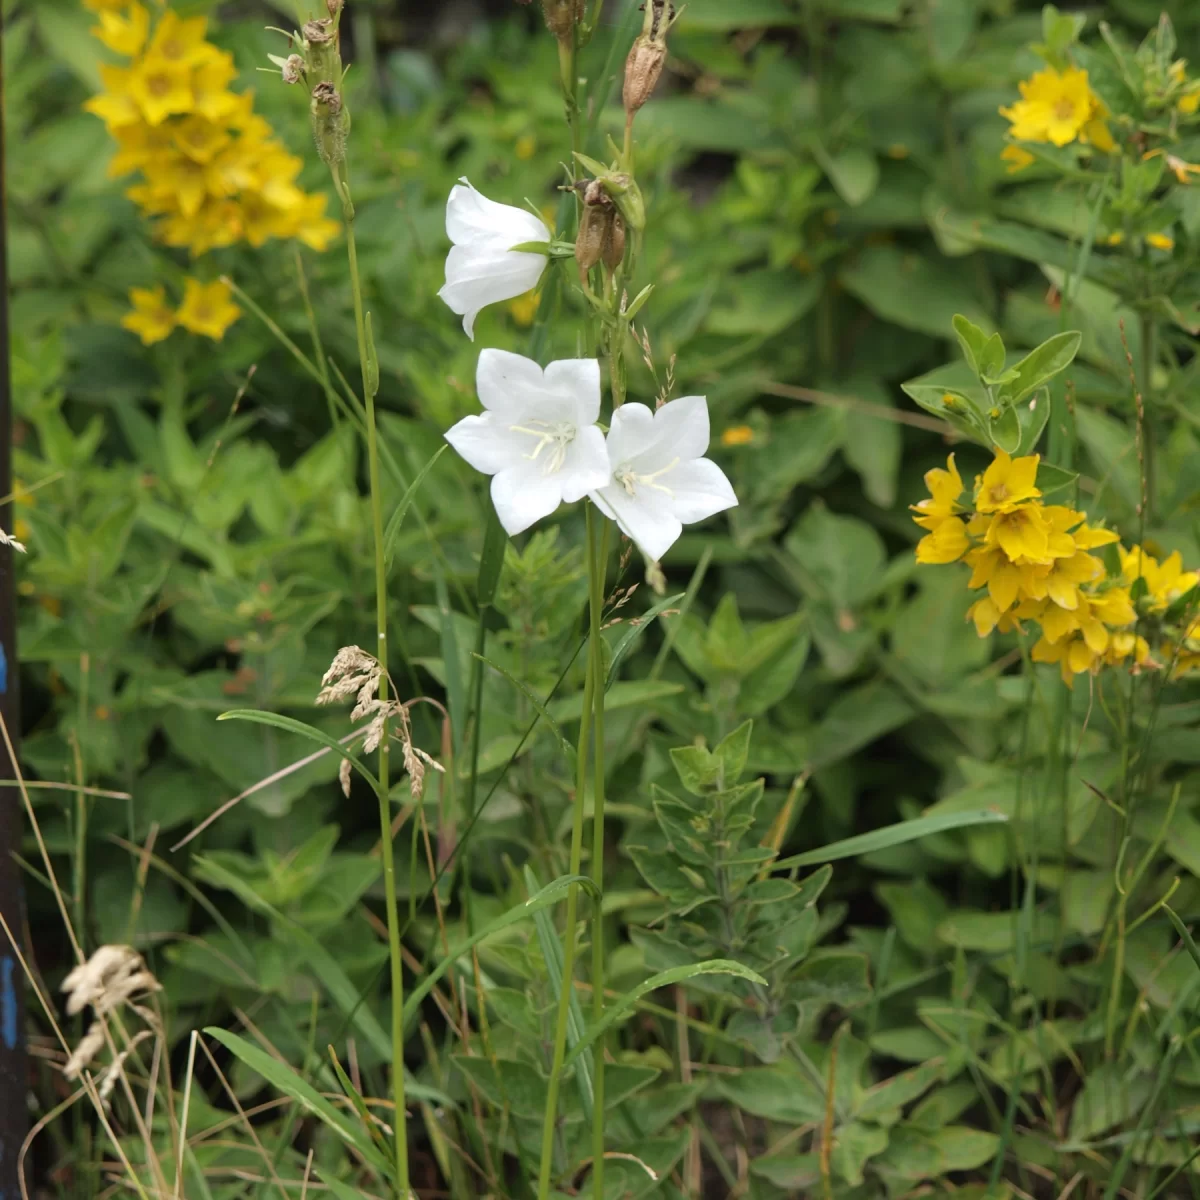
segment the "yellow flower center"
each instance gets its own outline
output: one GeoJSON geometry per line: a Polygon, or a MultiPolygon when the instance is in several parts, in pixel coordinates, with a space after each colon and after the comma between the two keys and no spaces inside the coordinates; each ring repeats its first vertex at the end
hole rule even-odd
{"type": "Polygon", "coordinates": [[[177,60],[182,58],[185,52],[185,47],[182,42],[177,39],[172,38],[164,41],[160,48],[160,52],[164,58],[172,60],[177,60]]]}
{"type": "Polygon", "coordinates": [[[1065,121],[1070,119],[1074,114],[1075,110],[1075,106],[1072,100],[1068,97],[1064,96],[1057,101],[1054,107],[1055,115],[1061,120],[1065,121]]]}
{"type": "Polygon", "coordinates": [[[166,74],[157,74],[150,76],[147,80],[147,89],[151,95],[161,98],[167,95],[171,90],[171,80],[166,74]]]}
{"type": "Polygon", "coordinates": [[[1009,494],[1006,484],[1002,482],[993,486],[989,490],[990,497],[993,502],[999,503],[1005,500],[1009,494]]]}

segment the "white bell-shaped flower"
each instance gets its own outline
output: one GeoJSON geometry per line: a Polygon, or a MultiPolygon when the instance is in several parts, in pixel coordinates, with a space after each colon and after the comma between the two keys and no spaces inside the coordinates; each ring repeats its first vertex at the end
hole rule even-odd
{"type": "Polygon", "coordinates": [[[498,517],[510,536],[521,532],[565,502],[572,504],[611,479],[603,434],[596,424],[600,409],[600,369],[596,359],[560,360],[543,369],[534,361],[506,351],[485,348],[478,360],[476,386],[485,413],[463,418],[446,433],[446,440],[475,469],[492,476],[491,493],[498,517]]]}
{"type": "Polygon", "coordinates": [[[536,286],[549,261],[545,254],[511,249],[515,246],[532,242],[550,242],[551,234],[544,222],[528,211],[488,200],[464,178],[450,191],[446,214],[446,233],[453,244],[446,261],[446,282],[438,294],[453,312],[462,316],[465,333],[473,340],[475,320],[480,310],[487,305],[519,296],[536,286]]]}
{"type": "Polygon", "coordinates": [[[626,403],[614,412],[606,446],[613,481],[591,493],[591,498],[651,560],[658,561],[679,537],[684,524],[692,524],[738,504],[737,498],[727,477],[715,463],[703,457],[709,445],[710,429],[706,398],[694,396],[680,398],[653,411],[638,403],[626,403]]]}

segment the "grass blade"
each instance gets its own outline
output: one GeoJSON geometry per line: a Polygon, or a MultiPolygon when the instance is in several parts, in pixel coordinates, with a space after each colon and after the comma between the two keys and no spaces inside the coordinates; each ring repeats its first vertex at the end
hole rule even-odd
{"type": "Polygon", "coordinates": [[[652,976],[619,997],[606,1008],[603,1018],[590,1028],[577,1045],[567,1055],[563,1066],[568,1065],[582,1052],[589,1047],[613,1025],[633,1010],[639,1000],[652,991],[702,975],[732,975],[765,987],[768,982],[755,972],[732,960],[715,959],[669,969],[652,976]]]}
{"type": "Polygon", "coordinates": [[[989,824],[1005,823],[1008,819],[1006,815],[994,809],[980,809],[967,811],[941,814],[909,820],[839,841],[818,849],[798,854],[776,862],[771,867],[772,871],[815,865],[868,853],[872,853],[938,833],[956,829],[989,824]]]}

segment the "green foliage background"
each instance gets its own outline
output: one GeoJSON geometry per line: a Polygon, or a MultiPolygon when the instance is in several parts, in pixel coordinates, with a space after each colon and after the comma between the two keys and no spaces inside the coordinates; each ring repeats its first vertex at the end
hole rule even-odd
{"type": "MultiPolygon", "coordinates": [[[[1200,1064],[1192,1044],[1200,977],[1161,911],[1112,947],[1118,854],[1143,865],[1128,900],[1130,923],[1180,878],[1173,909],[1200,915],[1200,738],[1195,685],[1178,684],[1132,722],[1155,732],[1129,844],[1110,798],[1125,770],[1117,720],[1081,686],[1058,713],[1074,732],[1066,758],[1008,639],[979,640],[963,618],[969,598],[957,568],[916,569],[908,507],[948,450],[945,427],[909,406],[898,385],[915,377],[960,386],[949,322],[961,312],[1020,352],[1063,328],[1084,333],[1070,378],[1088,506],[1135,538],[1140,485],[1126,349],[1143,362],[1139,323],[1106,288],[1101,267],[1069,280],[1091,218],[1087,193],[1046,174],[1006,175],[999,108],[1039,64],[1040,6],[1006,0],[691,0],[672,38],[668,80],[638,118],[639,174],[649,203],[647,332],[660,377],[672,362],[677,394],[707,394],[715,433],[746,424],[749,444],[713,447],[742,501],[725,519],[689,531],[665,559],[666,590],[687,612],[607,635],[628,650],[607,701],[612,837],[605,908],[613,988],[704,959],[737,959],[768,985],[719,974],[690,980],[684,1001],[656,991],[622,1028],[608,1091],[621,1137],[664,1181],[621,1163],[609,1169],[613,1193],[804,1195],[984,1194],[989,1179],[1049,1196],[1082,1171],[1081,1195],[1102,1196],[1120,1161],[1135,1194],[1193,1195],[1191,1167],[1154,1194],[1195,1140],[1200,1064]],[[765,838],[786,857],[911,818],[986,809],[1010,818],[765,877],[765,838]]],[[[358,445],[269,330],[247,312],[218,346],[181,335],[148,350],[118,325],[129,287],[227,272],[307,351],[309,329],[291,246],[217,252],[194,267],[159,248],[105,169],[112,147],[80,103],[97,87],[99,51],[74,0],[9,1],[5,49],[17,472],[26,488],[49,479],[20,510],[31,552],[19,562],[23,761],[32,777],[126,791],[132,800],[37,792],[37,809],[86,944],[132,941],[163,981],[175,1037],[244,1012],[288,1061],[337,1088],[319,1048],[353,1035],[368,1080],[387,1056],[371,798],[343,799],[326,758],[257,790],[177,854],[167,849],[220,804],[311,751],[282,730],[213,719],[234,706],[288,712],[342,737],[345,714],[311,708],[319,679],[338,647],[369,637],[373,562],[358,445]]],[[[382,370],[382,433],[404,481],[424,467],[451,423],[474,409],[472,378],[479,344],[553,357],[577,353],[573,300],[552,285],[530,330],[502,306],[484,311],[474,348],[435,294],[443,279],[445,195],[460,175],[506,203],[556,204],[565,141],[554,42],[526,10],[413,23],[392,4],[354,4],[354,157],[359,244],[382,370]]],[[[576,513],[509,548],[488,647],[487,673],[480,772],[488,804],[440,889],[449,943],[485,926],[564,869],[572,768],[557,731],[579,721],[580,662],[509,769],[504,769],[575,647],[586,590],[576,513]]],[[[424,1129],[420,1188],[482,1189],[447,1143],[536,1158],[547,1008],[553,1000],[543,917],[483,942],[495,1055],[459,1044],[429,1001],[408,1055],[424,1129]]],[[[431,469],[396,540],[390,578],[398,687],[446,702],[460,780],[485,488],[448,454],[431,469]]],[[[1149,538],[1199,564],[1200,406],[1193,341],[1176,328],[1155,364],[1149,538]]],[[[304,105],[254,70],[276,46],[260,7],[178,2],[180,12],[204,11],[289,147],[308,153],[304,105]]],[[[329,357],[351,376],[356,352],[343,253],[300,254],[329,357]]],[[[414,967],[442,957],[424,846],[411,819],[398,842],[414,967]]],[[[1169,10],[1185,57],[1200,58],[1200,13],[1193,4],[1117,0],[1088,10],[1138,41],[1169,10]]],[[[435,780],[421,806],[437,856],[455,848],[467,821],[435,780]]],[[[1194,315],[1200,203],[1185,200],[1177,304],[1194,315]]],[[[593,72],[640,18],[617,3],[590,53],[593,72]]],[[[414,710],[417,743],[445,752],[441,720],[427,704],[414,710]]],[[[62,975],[66,944],[39,932],[34,949],[46,978],[62,975]]],[[[51,928],[51,898],[30,871],[31,926],[51,928]]],[[[316,1140],[323,1169],[353,1179],[336,1140],[316,1140]]],[[[259,1077],[235,1063],[231,1077],[246,1102],[261,1093],[259,1077]]],[[[630,395],[648,401],[657,383],[633,358],[630,395]]],[[[220,1119],[217,1091],[193,1098],[195,1122],[220,1119]]],[[[51,1133],[55,1161],[77,1153],[66,1127],[51,1133]]],[[[570,1084],[564,1137],[585,1135],[570,1084]]],[[[205,1165],[240,1163],[243,1151],[211,1145],[205,1165]]],[[[470,965],[447,976],[478,1008],[470,965]]],[[[982,451],[958,447],[964,477],[983,467],[982,451]]],[[[644,585],[620,615],[654,605],[644,585]]],[[[642,580],[636,555],[621,584],[642,580]]]]}

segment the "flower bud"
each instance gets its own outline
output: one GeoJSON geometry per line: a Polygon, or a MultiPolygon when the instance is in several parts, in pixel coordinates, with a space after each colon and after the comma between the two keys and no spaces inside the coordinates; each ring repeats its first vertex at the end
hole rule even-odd
{"type": "Polygon", "coordinates": [[[584,19],[584,0],[542,0],[543,9],[547,26],[560,42],[569,41],[572,37],[575,26],[584,19]]]}
{"type": "Polygon", "coordinates": [[[640,189],[633,177],[624,172],[608,173],[603,180],[607,193],[611,196],[628,226],[639,232],[645,230],[645,205],[640,189]]]}
{"type": "Polygon", "coordinates": [[[345,150],[348,127],[348,113],[336,88],[332,83],[324,81],[314,86],[310,109],[315,143],[322,160],[333,169],[345,161],[345,150]]]}

